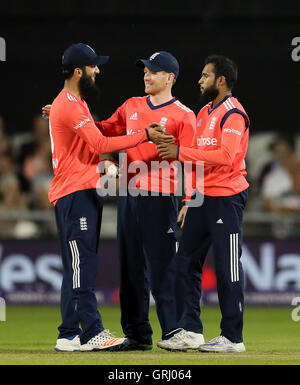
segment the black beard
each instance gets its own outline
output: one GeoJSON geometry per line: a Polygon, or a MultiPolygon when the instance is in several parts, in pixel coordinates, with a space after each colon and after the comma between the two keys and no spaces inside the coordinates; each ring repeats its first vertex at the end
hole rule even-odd
{"type": "Polygon", "coordinates": [[[83,74],[79,81],[79,89],[82,99],[86,100],[86,101],[91,103],[97,100],[99,96],[100,93],[98,88],[96,85],[89,76],[88,77],[86,73],[83,69],[83,74]]]}
{"type": "Polygon", "coordinates": [[[200,101],[201,105],[205,105],[214,100],[219,94],[219,92],[214,83],[213,85],[208,88],[202,93],[200,95],[200,101]]]}

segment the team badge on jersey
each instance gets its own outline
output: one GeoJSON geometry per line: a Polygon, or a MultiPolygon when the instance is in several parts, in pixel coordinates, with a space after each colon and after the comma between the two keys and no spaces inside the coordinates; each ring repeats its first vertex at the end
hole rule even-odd
{"type": "Polygon", "coordinates": [[[86,231],[88,230],[87,219],[86,217],[82,217],[79,219],[80,223],[80,230],[82,231],[86,231]]]}
{"type": "Polygon", "coordinates": [[[209,126],[209,129],[212,130],[215,128],[215,124],[216,124],[217,117],[214,116],[214,118],[213,116],[209,126]]]}
{"type": "Polygon", "coordinates": [[[167,120],[167,118],[166,117],[162,117],[159,124],[163,127],[165,127],[167,120]]]}

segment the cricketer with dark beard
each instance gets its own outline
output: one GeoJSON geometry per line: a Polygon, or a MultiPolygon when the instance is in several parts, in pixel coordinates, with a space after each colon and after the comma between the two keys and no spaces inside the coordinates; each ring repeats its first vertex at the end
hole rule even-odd
{"type": "Polygon", "coordinates": [[[199,81],[200,91],[205,104],[198,113],[193,147],[185,147],[172,144],[163,144],[156,146],[162,159],[174,158],[182,162],[203,162],[203,176],[195,178],[196,192],[204,197],[198,206],[184,206],[179,214],[184,221],[184,225],[174,265],[177,272],[175,288],[177,329],[170,339],[160,342],[159,347],[171,351],[194,349],[196,340],[193,335],[203,334],[203,325],[200,317],[201,311],[201,283],[203,267],[209,248],[213,247],[214,265],[216,274],[218,298],[222,316],[219,334],[207,343],[198,346],[199,351],[219,353],[238,353],[246,350],[243,340],[244,288],[244,276],[241,258],[243,237],[243,214],[247,200],[249,183],[246,178],[247,173],[245,160],[249,139],[249,130],[250,120],[243,106],[232,94],[232,90],[237,80],[237,66],[230,58],[220,55],[211,55],[205,59],[205,64],[199,81]]]}
{"type": "Polygon", "coordinates": [[[95,82],[95,77],[94,79],[93,74],[89,75],[88,74],[86,68],[86,66],[82,66],[82,76],[79,81],[79,86],[80,94],[83,96],[81,97],[89,103],[87,104],[94,102],[98,99],[100,95],[100,91],[95,82]]]}
{"type": "Polygon", "coordinates": [[[205,89],[204,89],[200,87],[200,105],[204,106],[205,105],[210,102],[216,99],[219,94],[219,91],[216,85],[216,79],[213,84],[205,89]]]}
{"type": "Polygon", "coordinates": [[[99,154],[107,154],[133,147],[141,143],[151,141],[157,144],[162,140],[174,140],[172,136],[165,135],[162,129],[146,129],[142,127],[138,132],[129,135],[105,137],[96,126],[85,99],[96,96],[98,92],[94,79],[100,74],[100,67],[108,61],[108,56],[99,55],[88,45],[80,43],[70,45],[65,51],[62,58],[64,86],[48,109],[50,114],[49,119],[49,129],[54,175],[48,195],[50,201],[55,207],[57,230],[60,240],[63,271],[63,279],[61,289],[61,314],[62,322],[59,327],[55,350],[67,352],[80,351],[90,351],[119,350],[126,339],[114,337],[104,326],[94,290],[98,268],[98,251],[103,204],[103,198],[99,193],[97,188],[99,180],[99,154]]]}

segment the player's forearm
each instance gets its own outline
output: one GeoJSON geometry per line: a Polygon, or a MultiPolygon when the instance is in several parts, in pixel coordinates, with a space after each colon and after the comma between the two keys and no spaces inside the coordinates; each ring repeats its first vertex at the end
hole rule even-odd
{"type": "Polygon", "coordinates": [[[107,121],[96,121],[95,124],[102,134],[108,137],[113,137],[122,135],[126,133],[126,127],[122,127],[122,128],[116,124],[105,122],[107,121]]]}
{"type": "Polygon", "coordinates": [[[245,131],[245,122],[243,117],[239,114],[232,114],[227,120],[225,125],[223,127],[222,136],[220,141],[221,145],[219,149],[215,150],[203,150],[185,147],[180,147],[179,150],[178,159],[181,161],[203,161],[205,164],[217,166],[232,166],[235,157],[239,150],[242,136],[245,131]]]}
{"type": "Polygon", "coordinates": [[[88,144],[97,152],[103,154],[111,153],[119,151],[125,149],[133,147],[148,140],[149,140],[148,134],[146,129],[142,129],[140,132],[130,135],[125,135],[112,137],[104,136],[94,123],[94,122],[89,121],[76,129],[76,133],[88,144]]]}
{"type": "Polygon", "coordinates": [[[104,154],[109,153],[120,151],[129,148],[131,148],[148,140],[148,138],[145,128],[139,132],[131,135],[111,137],[107,137],[103,136],[96,141],[93,145],[96,151],[104,154]]]}
{"type": "Polygon", "coordinates": [[[182,162],[187,161],[202,161],[206,164],[218,166],[231,166],[233,162],[233,157],[227,149],[223,148],[216,150],[206,151],[185,147],[180,146],[179,151],[178,159],[182,162]]]}
{"type": "Polygon", "coordinates": [[[194,175],[195,177],[195,164],[194,164],[191,162],[184,164],[183,171],[184,179],[185,195],[184,200],[183,198],[182,202],[188,201],[190,200],[194,190],[195,190],[194,175]]]}
{"type": "Polygon", "coordinates": [[[104,133],[104,128],[101,122],[102,121],[96,121],[94,122],[96,126],[100,131],[103,135],[104,133]]]}

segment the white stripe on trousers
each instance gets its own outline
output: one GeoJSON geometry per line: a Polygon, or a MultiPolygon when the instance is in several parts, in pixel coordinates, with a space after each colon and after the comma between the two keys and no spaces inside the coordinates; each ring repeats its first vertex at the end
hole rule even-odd
{"type": "Polygon", "coordinates": [[[74,239],[73,241],[69,241],[70,248],[72,256],[72,260],[73,278],[73,289],[81,288],[80,287],[80,267],[79,265],[80,261],[79,257],[79,253],[76,241],[74,239]]]}
{"type": "Polygon", "coordinates": [[[232,233],[234,234],[230,234],[230,258],[231,278],[231,282],[235,282],[239,281],[239,259],[238,240],[238,233],[232,233]]]}

